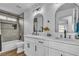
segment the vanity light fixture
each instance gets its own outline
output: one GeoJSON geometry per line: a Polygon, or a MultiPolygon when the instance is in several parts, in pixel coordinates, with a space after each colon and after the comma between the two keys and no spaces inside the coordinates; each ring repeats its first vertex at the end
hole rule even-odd
{"type": "Polygon", "coordinates": [[[41,7],[39,7],[35,9],[34,8],[33,12],[37,12],[41,10],[41,7]]]}
{"type": "Polygon", "coordinates": [[[42,9],[40,7],[36,9],[36,11],[40,11],[42,9]]]}

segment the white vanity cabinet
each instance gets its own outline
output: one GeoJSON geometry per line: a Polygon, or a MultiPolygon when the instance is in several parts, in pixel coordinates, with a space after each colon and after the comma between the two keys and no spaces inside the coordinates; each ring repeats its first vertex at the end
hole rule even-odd
{"type": "Polygon", "coordinates": [[[71,54],[66,52],[60,51],[56,49],[53,49],[49,48],[49,56],[75,56],[71,54]]]}
{"type": "Polygon", "coordinates": [[[61,50],[61,56],[74,56],[74,55],[69,53],[63,52],[61,50]]]}
{"type": "Polygon", "coordinates": [[[34,50],[35,52],[34,46],[36,45],[32,42],[26,42],[25,48],[26,52],[26,55],[29,55],[34,56],[35,54],[34,50]]]}
{"type": "Polygon", "coordinates": [[[55,49],[49,48],[49,56],[74,56],[74,55],[67,52],[61,50],[61,51],[57,49],[55,49]]]}
{"type": "Polygon", "coordinates": [[[33,39],[29,38],[25,38],[24,45],[24,51],[26,55],[30,56],[34,56],[35,54],[35,43],[30,41],[33,39]]]}
{"type": "MultiPolygon", "coordinates": [[[[45,39],[41,37],[42,38],[38,37],[24,37],[24,50],[26,55],[33,56],[75,56],[79,55],[79,45],[75,44],[74,45],[72,41],[72,43],[68,41],[65,42],[64,40],[63,42],[56,39],[49,40],[45,40],[45,39]]],[[[78,43],[78,42],[77,41],[77,43],[78,43]]]]}
{"type": "Polygon", "coordinates": [[[49,56],[61,56],[61,55],[60,51],[59,51],[55,49],[49,48],[49,56]]]}
{"type": "Polygon", "coordinates": [[[49,52],[49,48],[47,47],[48,43],[48,41],[40,40],[41,39],[37,40],[36,44],[37,48],[36,53],[37,56],[44,56],[49,55],[48,52],[49,52]]]}
{"type": "Polygon", "coordinates": [[[44,41],[40,39],[31,37],[25,37],[24,42],[24,50],[26,55],[31,56],[35,56],[33,55],[38,56],[43,56],[48,55],[48,50],[47,52],[48,49],[49,48],[44,45],[46,43],[47,45],[46,41],[44,44],[44,41]]]}
{"type": "Polygon", "coordinates": [[[49,48],[52,48],[50,49],[49,49],[49,53],[50,51],[49,55],[53,55],[66,56],[75,56],[79,55],[79,46],[75,45],[76,44],[71,44],[70,42],[70,44],[66,42],[67,43],[63,42],[56,41],[53,41],[49,42],[49,48]],[[55,51],[56,51],[56,52],[55,53],[55,51]]]}
{"type": "Polygon", "coordinates": [[[44,56],[45,54],[44,55],[45,49],[42,45],[37,45],[39,44],[35,45],[36,49],[35,50],[35,55],[38,56],[44,56]]]}
{"type": "Polygon", "coordinates": [[[74,55],[70,53],[56,48],[52,47],[50,48],[49,46],[49,56],[74,56],[74,55]]]}

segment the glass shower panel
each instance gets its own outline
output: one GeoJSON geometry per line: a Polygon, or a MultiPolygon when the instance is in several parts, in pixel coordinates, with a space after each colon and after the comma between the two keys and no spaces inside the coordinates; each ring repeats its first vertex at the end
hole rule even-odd
{"type": "Polygon", "coordinates": [[[1,29],[2,34],[1,38],[2,42],[5,42],[15,40],[19,39],[18,36],[18,32],[17,25],[15,24],[6,23],[2,23],[1,26],[2,31],[1,29]]]}

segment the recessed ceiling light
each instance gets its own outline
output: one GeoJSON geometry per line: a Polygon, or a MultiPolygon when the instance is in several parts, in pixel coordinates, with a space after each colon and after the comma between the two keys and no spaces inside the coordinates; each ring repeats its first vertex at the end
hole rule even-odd
{"type": "Polygon", "coordinates": [[[17,8],[21,8],[21,6],[20,5],[16,5],[17,8]]]}

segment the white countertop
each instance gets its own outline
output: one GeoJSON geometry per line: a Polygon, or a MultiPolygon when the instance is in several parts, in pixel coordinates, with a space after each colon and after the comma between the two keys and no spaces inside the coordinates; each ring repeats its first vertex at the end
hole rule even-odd
{"type": "Polygon", "coordinates": [[[34,38],[38,38],[49,41],[53,42],[51,41],[58,42],[68,44],[74,45],[78,45],[79,47],[79,40],[77,39],[72,40],[74,39],[67,39],[63,38],[57,39],[56,38],[51,36],[52,37],[42,36],[34,35],[28,34],[30,35],[24,35],[24,37],[29,37],[34,38]]]}

